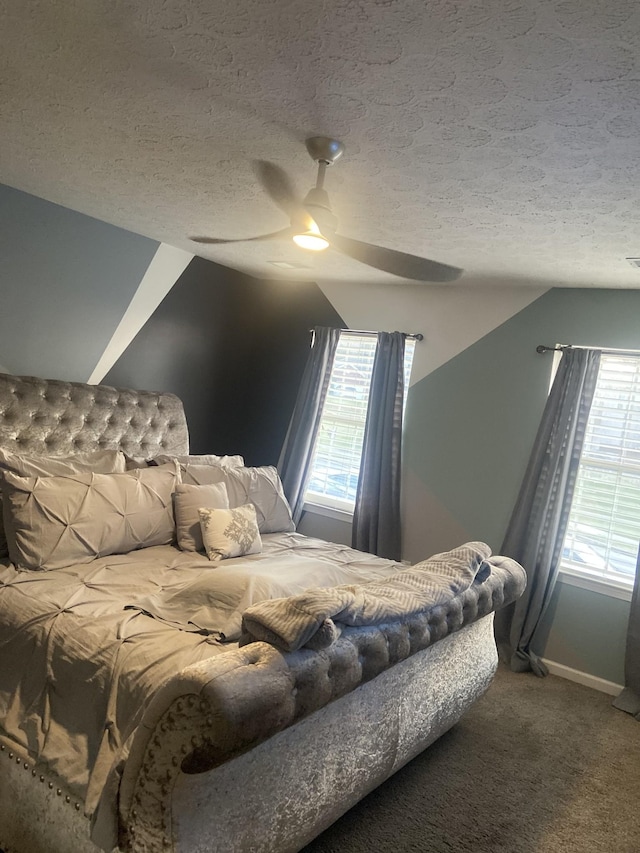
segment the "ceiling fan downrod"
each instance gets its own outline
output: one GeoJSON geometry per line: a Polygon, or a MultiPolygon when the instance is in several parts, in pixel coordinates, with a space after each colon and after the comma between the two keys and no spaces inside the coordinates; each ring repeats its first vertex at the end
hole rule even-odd
{"type": "Polygon", "coordinates": [[[303,203],[308,209],[319,208],[331,214],[330,220],[323,216],[322,226],[331,230],[335,230],[337,222],[331,213],[331,207],[328,196],[324,188],[324,181],[327,167],[332,164],[344,154],[345,147],[343,143],[338,140],[328,137],[319,136],[308,138],[305,142],[308,153],[318,165],[316,184],[307,194],[303,203]]]}

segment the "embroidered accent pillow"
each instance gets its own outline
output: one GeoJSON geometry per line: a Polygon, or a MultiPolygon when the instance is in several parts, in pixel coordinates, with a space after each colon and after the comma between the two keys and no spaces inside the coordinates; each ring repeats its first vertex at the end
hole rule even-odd
{"type": "Polygon", "coordinates": [[[200,508],[199,513],[202,535],[205,550],[209,560],[217,560],[247,555],[261,552],[262,544],[257,522],[255,507],[251,503],[243,506],[227,509],[200,508]]]}
{"type": "Polygon", "coordinates": [[[196,485],[182,484],[177,486],[174,495],[174,510],[176,522],[176,530],[178,547],[184,551],[204,551],[204,545],[201,530],[199,512],[199,507],[229,509],[229,503],[225,483],[207,485],[196,485]]]}
{"type": "Polygon", "coordinates": [[[175,463],[157,467],[136,469],[125,473],[109,474],[83,473],[45,477],[21,477],[8,472],[4,474],[3,489],[6,532],[10,558],[19,569],[48,570],[88,563],[100,556],[127,552],[145,547],[170,544],[175,536],[172,495],[179,480],[179,472],[175,463]]]}
{"type": "Polygon", "coordinates": [[[230,507],[236,507],[251,503],[255,506],[259,530],[261,534],[281,532],[292,532],[296,529],[277,469],[273,466],[225,468],[218,466],[207,466],[186,464],[181,466],[182,483],[201,484],[222,483],[226,485],[230,507]]]}
{"type": "MultiPolygon", "coordinates": [[[[114,450],[108,450],[78,453],[72,456],[64,457],[37,455],[25,455],[0,448],[0,481],[5,471],[25,477],[46,476],[53,476],[92,471],[98,473],[120,473],[126,471],[126,457],[122,451],[114,450]]],[[[8,554],[8,549],[4,530],[2,500],[0,488],[0,559],[8,554]]]]}

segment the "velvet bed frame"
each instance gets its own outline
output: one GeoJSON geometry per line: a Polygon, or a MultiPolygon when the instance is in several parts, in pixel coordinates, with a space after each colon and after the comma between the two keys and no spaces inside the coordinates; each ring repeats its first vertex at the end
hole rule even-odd
{"type": "MultiPolygon", "coordinates": [[[[143,853],[174,851],[181,853],[294,853],[451,727],[488,688],[498,663],[492,627],[493,611],[518,597],[522,590],[521,578],[497,571],[475,592],[456,597],[450,604],[384,626],[349,628],[328,650],[283,653],[262,642],[242,647],[183,670],[156,693],[138,730],[122,774],[118,796],[119,850],[143,853]]],[[[120,448],[133,457],[188,453],[188,434],[182,405],[175,396],[0,374],[0,446],[24,452],[64,455],[79,450],[120,448]]],[[[82,807],[51,772],[15,744],[0,727],[0,847],[7,853],[95,853],[99,849],[89,838],[90,825],[82,807]]]]}

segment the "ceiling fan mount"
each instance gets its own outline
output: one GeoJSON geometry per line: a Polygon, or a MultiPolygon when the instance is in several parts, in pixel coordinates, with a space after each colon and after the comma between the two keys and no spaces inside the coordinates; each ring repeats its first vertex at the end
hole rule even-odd
{"type": "Polygon", "coordinates": [[[221,244],[278,239],[291,239],[303,249],[318,251],[330,248],[371,267],[409,280],[431,282],[446,282],[459,278],[463,271],[458,268],[414,255],[348,238],[337,233],[338,221],[332,210],[328,195],[324,187],[324,180],[327,167],[334,164],[344,153],[345,145],[332,137],[314,136],[305,140],[306,151],[318,165],[316,184],[302,200],[286,172],[276,164],[260,160],[255,163],[257,176],[272,201],[288,216],[290,223],[289,227],[273,233],[241,239],[224,239],[208,237],[192,237],[193,242],[208,244],[221,244]]]}
{"type": "Polygon", "coordinates": [[[333,165],[334,162],[341,157],[345,150],[344,144],[338,140],[329,137],[321,136],[315,136],[305,139],[305,145],[308,153],[315,162],[327,165],[333,165]]]}

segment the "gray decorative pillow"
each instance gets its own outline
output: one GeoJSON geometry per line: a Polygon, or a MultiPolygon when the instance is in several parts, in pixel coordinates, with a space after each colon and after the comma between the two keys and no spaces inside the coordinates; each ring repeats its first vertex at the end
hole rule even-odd
{"type": "Polygon", "coordinates": [[[255,505],[260,533],[290,532],[295,530],[290,507],[284,494],[282,484],[276,468],[272,466],[233,468],[226,468],[218,466],[187,465],[181,465],[182,482],[189,484],[199,484],[224,483],[227,489],[229,504],[232,508],[251,503],[255,505]]]}
{"type": "Polygon", "coordinates": [[[240,455],[227,455],[219,456],[210,454],[204,455],[180,455],[176,456],[160,455],[153,460],[158,464],[162,464],[175,459],[179,463],[185,465],[189,464],[206,465],[211,465],[231,468],[244,466],[244,458],[240,455]]]}
{"type": "MultiPolygon", "coordinates": [[[[84,472],[109,473],[120,473],[126,470],[125,454],[117,450],[107,450],[79,453],[69,457],[63,457],[32,455],[25,455],[0,448],[0,481],[5,471],[24,477],[47,476],[63,475],[84,472]]],[[[1,490],[0,488],[0,558],[8,554],[7,544],[4,529],[1,490]]]]}
{"type": "Polygon", "coordinates": [[[184,551],[203,551],[204,547],[198,510],[202,507],[229,509],[229,503],[225,483],[207,485],[195,485],[181,484],[177,486],[174,496],[174,509],[178,547],[184,551]]]}
{"type": "Polygon", "coordinates": [[[168,465],[115,474],[81,473],[47,477],[22,477],[6,472],[3,483],[5,522],[10,559],[19,569],[50,570],[93,561],[97,557],[117,553],[124,553],[144,547],[171,543],[176,535],[171,497],[180,478],[176,466],[168,465]]]}
{"type": "Polygon", "coordinates": [[[252,503],[243,506],[227,509],[203,508],[199,510],[200,521],[204,546],[209,560],[218,560],[258,553],[262,551],[262,544],[257,522],[255,508],[252,503]]]}

